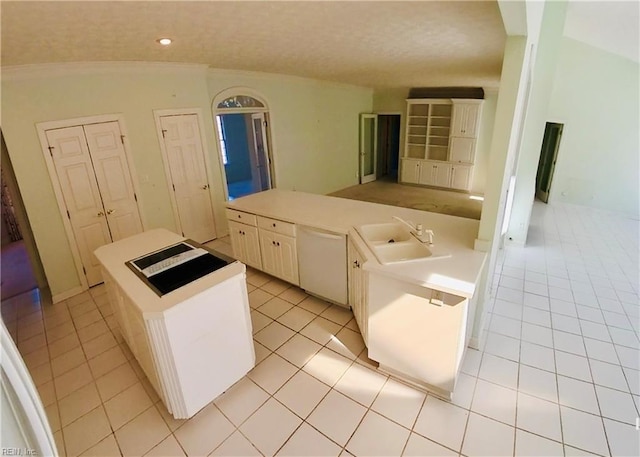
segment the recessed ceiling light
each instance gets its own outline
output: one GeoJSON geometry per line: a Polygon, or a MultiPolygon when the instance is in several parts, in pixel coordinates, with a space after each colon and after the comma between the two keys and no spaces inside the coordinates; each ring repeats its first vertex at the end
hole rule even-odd
{"type": "Polygon", "coordinates": [[[168,46],[172,43],[172,39],[168,38],[163,38],[156,40],[159,44],[164,46],[168,46]]]}

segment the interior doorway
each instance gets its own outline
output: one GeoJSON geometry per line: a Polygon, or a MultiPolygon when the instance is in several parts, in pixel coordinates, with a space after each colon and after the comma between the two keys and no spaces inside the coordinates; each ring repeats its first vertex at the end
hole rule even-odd
{"type": "Polygon", "coordinates": [[[380,179],[388,181],[398,182],[398,172],[400,145],[401,113],[366,113],[360,115],[359,167],[360,185],[380,179]]]}
{"type": "Polygon", "coordinates": [[[563,124],[557,123],[547,122],[545,128],[536,178],[536,197],[545,203],[548,202],[551,185],[561,138],[563,129],[563,124]]]}
{"type": "Polygon", "coordinates": [[[1,282],[0,289],[1,299],[4,300],[30,291],[37,287],[43,289],[47,287],[46,280],[41,262],[38,254],[19,190],[2,132],[0,130],[0,139],[2,150],[0,174],[1,198],[1,243],[0,260],[1,282]]]}
{"type": "Polygon", "coordinates": [[[223,166],[228,200],[233,200],[237,198],[270,189],[274,187],[274,169],[270,144],[269,123],[269,114],[266,104],[254,96],[244,95],[233,95],[224,97],[219,96],[215,99],[223,98],[219,103],[214,102],[214,112],[221,162],[223,166]]]}
{"type": "Polygon", "coordinates": [[[378,114],[377,157],[378,163],[376,169],[376,175],[377,179],[385,179],[395,181],[398,179],[398,170],[400,146],[400,138],[401,114],[378,114]]]}

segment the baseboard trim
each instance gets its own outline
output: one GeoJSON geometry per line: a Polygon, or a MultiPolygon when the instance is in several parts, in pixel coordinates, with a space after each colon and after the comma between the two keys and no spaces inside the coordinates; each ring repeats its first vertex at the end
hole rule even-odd
{"type": "Polygon", "coordinates": [[[85,289],[82,288],[82,286],[77,286],[77,287],[55,295],[52,295],[52,301],[54,304],[60,302],[78,294],[82,293],[85,289]]]}

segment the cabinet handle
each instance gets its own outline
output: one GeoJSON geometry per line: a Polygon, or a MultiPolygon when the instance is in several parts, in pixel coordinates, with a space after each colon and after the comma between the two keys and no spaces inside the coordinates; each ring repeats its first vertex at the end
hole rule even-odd
{"type": "Polygon", "coordinates": [[[208,189],[209,187],[209,186],[207,183],[205,186],[204,184],[201,188],[204,190],[208,189]]]}
{"type": "Polygon", "coordinates": [[[275,228],[276,227],[276,223],[274,223],[271,225],[275,228]]]}
{"type": "Polygon", "coordinates": [[[105,215],[103,211],[101,211],[97,213],[98,218],[99,217],[103,217],[105,215]]]}
{"type": "Polygon", "coordinates": [[[113,213],[114,212],[116,211],[114,209],[110,209],[108,210],[107,210],[106,214],[109,215],[113,213]]]}
{"type": "Polygon", "coordinates": [[[272,241],[272,245],[275,245],[276,244],[275,241],[272,241]]]}
{"type": "Polygon", "coordinates": [[[280,246],[280,243],[278,242],[275,244],[278,246],[280,246]]]}

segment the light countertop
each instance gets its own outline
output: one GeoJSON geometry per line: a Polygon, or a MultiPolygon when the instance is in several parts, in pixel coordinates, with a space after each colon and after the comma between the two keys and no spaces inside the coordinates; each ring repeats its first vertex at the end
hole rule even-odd
{"type": "Polygon", "coordinates": [[[171,292],[160,297],[127,266],[125,262],[185,240],[184,237],[165,229],[153,229],[98,248],[95,252],[96,256],[106,270],[115,280],[127,296],[140,310],[146,318],[156,318],[185,301],[203,292],[225,280],[238,274],[244,274],[246,267],[239,262],[234,262],[225,267],[215,271],[171,292]]]}
{"type": "Polygon", "coordinates": [[[347,235],[355,240],[368,257],[365,269],[418,285],[432,288],[467,297],[473,296],[487,253],[474,250],[473,246],[478,233],[479,221],[460,217],[386,205],[294,191],[286,191],[273,189],[237,199],[227,203],[228,208],[302,225],[347,235]],[[425,229],[434,230],[434,246],[439,250],[449,252],[451,257],[420,260],[383,265],[379,263],[353,228],[360,225],[387,222],[393,222],[392,216],[397,216],[414,223],[422,223],[425,229]]]}

